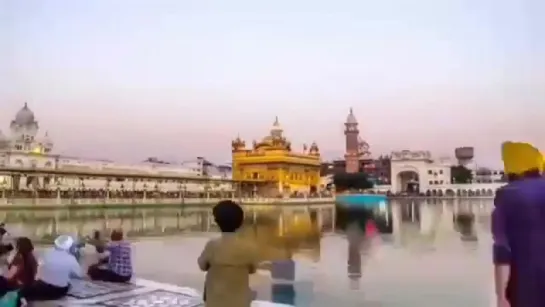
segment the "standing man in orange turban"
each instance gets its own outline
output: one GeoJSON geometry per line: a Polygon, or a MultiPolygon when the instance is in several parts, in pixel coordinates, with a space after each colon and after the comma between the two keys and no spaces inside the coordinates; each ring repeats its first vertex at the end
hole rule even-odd
{"type": "Polygon", "coordinates": [[[535,147],[525,143],[505,142],[502,147],[502,155],[506,174],[509,179],[509,183],[498,190],[494,202],[495,206],[492,216],[493,251],[495,271],[495,287],[498,307],[545,307],[545,179],[542,175],[543,167],[543,157],[535,147]]]}

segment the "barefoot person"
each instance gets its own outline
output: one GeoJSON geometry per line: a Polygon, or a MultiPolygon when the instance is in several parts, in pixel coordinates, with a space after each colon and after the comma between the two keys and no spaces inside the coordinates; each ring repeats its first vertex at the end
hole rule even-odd
{"type": "Polygon", "coordinates": [[[219,202],[213,209],[213,214],[216,222],[222,233],[221,238],[213,239],[207,243],[198,260],[198,264],[201,270],[206,271],[205,290],[205,307],[249,307],[252,299],[252,293],[249,287],[249,275],[255,273],[257,266],[257,253],[253,245],[236,233],[243,224],[244,217],[244,213],[241,207],[237,204],[228,200],[219,202]]]}
{"type": "Polygon", "coordinates": [[[537,149],[528,144],[505,142],[502,149],[505,172],[511,180],[508,184],[498,190],[494,202],[495,206],[492,216],[493,251],[495,271],[495,287],[498,307],[540,307],[545,306],[545,242],[544,238],[545,230],[545,179],[541,173],[543,169],[543,157],[537,149]]]}

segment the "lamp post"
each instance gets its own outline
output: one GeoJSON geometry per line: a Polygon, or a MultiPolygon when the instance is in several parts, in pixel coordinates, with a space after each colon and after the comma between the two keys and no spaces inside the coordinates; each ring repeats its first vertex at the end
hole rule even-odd
{"type": "Polygon", "coordinates": [[[185,204],[185,196],[187,192],[187,186],[184,182],[182,189],[182,204],[185,204]]]}
{"type": "Polygon", "coordinates": [[[179,181],[177,186],[178,194],[178,198],[180,202],[180,204],[183,204],[183,200],[182,183],[180,182],[179,181]]]}
{"type": "Polygon", "coordinates": [[[7,203],[6,196],[6,191],[7,183],[5,178],[0,182],[0,186],[2,191],[2,201],[3,203],[7,203]]]}

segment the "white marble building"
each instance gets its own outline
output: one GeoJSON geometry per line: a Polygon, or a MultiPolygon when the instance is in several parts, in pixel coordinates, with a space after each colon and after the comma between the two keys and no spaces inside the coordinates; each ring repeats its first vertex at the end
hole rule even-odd
{"type": "Polygon", "coordinates": [[[15,117],[11,122],[9,128],[10,132],[9,135],[5,135],[0,130],[0,150],[5,152],[32,153],[46,154],[50,153],[53,147],[53,143],[46,131],[43,136],[38,135],[39,130],[39,126],[32,111],[31,111],[28,106],[26,102],[23,107],[16,113],[15,117]]]}
{"type": "Polygon", "coordinates": [[[485,182],[477,181],[470,184],[452,184],[451,167],[453,163],[447,159],[434,159],[429,151],[413,151],[405,150],[392,153],[391,170],[391,186],[377,187],[377,189],[386,189],[393,193],[399,193],[407,190],[407,185],[411,183],[418,183],[420,192],[432,196],[493,196],[498,188],[504,185],[504,182],[494,181],[489,181],[485,182]]]}
{"type": "Polygon", "coordinates": [[[490,183],[499,182],[503,180],[505,176],[504,177],[504,172],[503,170],[491,169],[482,167],[478,167],[473,170],[473,181],[476,183],[490,183]]]}
{"type": "MultiPolygon", "coordinates": [[[[76,173],[81,172],[80,176],[55,176],[54,181],[39,177],[35,184],[42,189],[58,189],[62,190],[79,189],[115,189],[158,190],[164,192],[177,191],[181,189],[179,181],[171,180],[150,180],[140,179],[136,180],[120,177],[113,180],[85,175],[83,174],[97,172],[151,176],[189,177],[200,178],[205,176],[203,158],[197,159],[180,163],[160,161],[159,159],[150,158],[143,162],[130,164],[104,160],[65,156],[52,153],[55,145],[47,132],[40,134],[40,127],[35,115],[26,103],[17,113],[9,126],[9,133],[0,133],[0,168],[3,167],[69,171],[76,173]]],[[[36,188],[25,183],[24,179],[0,173],[0,189],[10,189],[16,187],[21,190],[36,188]]],[[[183,188],[188,191],[204,191],[205,183],[186,183],[183,188]]],[[[231,183],[217,183],[206,186],[206,189],[232,190],[231,183]]],[[[229,178],[225,173],[221,178],[229,178]]]]}
{"type": "Polygon", "coordinates": [[[412,182],[418,183],[420,191],[425,191],[440,185],[449,185],[451,182],[451,164],[446,160],[434,160],[429,151],[414,151],[405,150],[397,152],[392,152],[391,159],[392,188],[394,193],[400,192],[406,190],[408,184],[412,182]]]}

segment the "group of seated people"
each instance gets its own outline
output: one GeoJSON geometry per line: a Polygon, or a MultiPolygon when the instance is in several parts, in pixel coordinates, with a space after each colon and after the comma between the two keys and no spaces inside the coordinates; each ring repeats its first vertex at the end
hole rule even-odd
{"type": "MultiPolygon", "coordinates": [[[[7,268],[0,277],[0,299],[13,299],[18,302],[13,306],[23,306],[30,301],[41,301],[61,299],[68,294],[71,279],[81,279],[85,277],[78,259],[79,248],[88,244],[94,246],[99,255],[99,261],[88,267],[87,275],[92,280],[115,282],[129,282],[132,276],[131,244],[123,238],[123,232],[115,229],[111,234],[110,241],[106,242],[100,237],[100,233],[96,232],[94,238],[86,239],[79,244],[73,237],[66,235],[61,235],[54,242],[54,246],[45,252],[39,260],[35,257],[33,242],[28,237],[18,237],[15,242],[12,260],[7,262],[7,268]]],[[[0,252],[10,249],[8,244],[0,242],[0,252]]],[[[3,236],[0,224],[0,241],[3,236]]]]}

